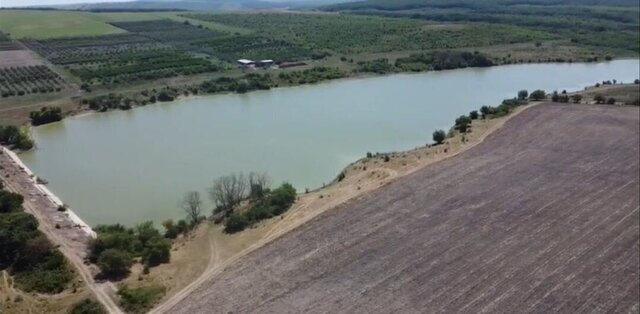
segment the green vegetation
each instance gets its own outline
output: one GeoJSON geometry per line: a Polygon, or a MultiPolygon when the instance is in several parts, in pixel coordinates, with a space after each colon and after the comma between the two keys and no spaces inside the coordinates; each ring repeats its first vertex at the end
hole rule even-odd
{"type": "Polygon", "coordinates": [[[46,106],[37,111],[31,111],[30,116],[32,125],[36,126],[40,125],[54,122],[62,120],[63,116],[62,115],[62,111],[60,107],[50,107],[46,106]]]}
{"type": "Polygon", "coordinates": [[[446,132],[443,130],[438,130],[434,131],[432,138],[435,143],[438,144],[438,145],[443,143],[446,138],[446,132]]]}
{"type": "Polygon", "coordinates": [[[545,99],[546,99],[546,95],[545,91],[541,90],[535,90],[534,93],[533,91],[529,97],[531,100],[538,101],[545,99]]]}
{"type": "Polygon", "coordinates": [[[53,11],[49,10],[45,11],[29,10],[0,10],[0,28],[3,32],[11,34],[15,38],[35,38],[39,39],[43,38],[62,37],[85,36],[102,35],[125,32],[123,30],[100,21],[80,12],[64,11],[53,11]]]}
{"type": "Polygon", "coordinates": [[[477,52],[472,53],[463,51],[438,51],[427,53],[410,55],[410,57],[397,59],[395,66],[405,71],[444,70],[471,67],[485,67],[492,66],[493,62],[485,56],[477,52]]]}
{"type": "Polygon", "coordinates": [[[34,144],[33,140],[31,139],[27,130],[19,128],[15,126],[0,126],[0,144],[8,146],[10,149],[27,150],[33,148],[34,144]]]}
{"type": "Polygon", "coordinates": [[[454,126],[458,131],[465,134],[470,127],[472,122],[472,120],[470,117],[463,115],[461,116],[455,120],[455,124],[454,126]]]}
{"type": "Polygon", "coordinates": [[[13,96],[22,96],[27,94],[44,93],[50,93],[60,91],[64,88],[65,82],[59,75],[52,71],[47,66],[41,65],[35,66],[25,66],[4,68],[0,68],[0,94],[2,98],[13,96]]]}
{"type": "Polygon", "coordinates": [[[156,302],[165,294],[165,287],[155,287],[157,286],[145,287],[131,288],[125,285],[118,290],[118,295],[120,298],[120,306],[128,313],[136,314],[137,313],[144,313],[151,309],[156,302]]]}
{"type": "Polygon", "coordinates": [[[234,62],[239,59],[244,58],[257,60],[266,59],[271,59],[278,63],[290,61],[294,61],[306,59],[316,59],[324,57],[324,53],[315,52],[311,50],[277,38],[271,38],[254,35],[246,35],[242,36],[224,37],[199,41],[195,44],[202,51],[229,62],[234,62]]]}
{"type": "Polygon", "coordinates": [[[91,245],[90,260],[98,265],[102,271],[102,276],[109,278],[120,278],[128,274],[130,266],[133,264],[133,258],[140,258],[140,262],[149,267],[152,267],[169,261],[170,257],[171,242],[163,237],[159,231],[153,227],[153,222],[146,222],[131,228],[127,228],[119,224],[113,225],[99,225],[94,230],[98,233],[98,237],[92,241],[91,245]]]}
{"type": "Polygon", "coordinates": [[[84,299],[84,300],[74,305],[70,312],[70,314],[106,314],[106,312],[100,303],[94,301],[89,299],[84,299]]]}
{"type": "Polygon", "coordinates": [[[24,212],[22,206],[23,196],[3,190],[0,182],[0,270],[6,270],[14,277],[16,286],[23,291],[45,293],[59,293],[67,287],[73,278],[73,272],[62,255],[46,238],[38,229],[38,222],[33,216],[24,212]]]}
{"type": "Polygon", "coordinates": [[[182,16],[200,20],[217,22],[222,24],[251,29],[266,37],[286,41],[314,51],[334,53],[363,53],[426,49],[443,49],[542,40],[554,37],[543,32],[528,30],[516,27],[509,27],[484,24],[469,26],[452,25],[448,27],[429,29],[426,23],[408,19],[397,19],[368,16],[289,13],[257,13],[255,14],[183,14],[182,16]]]}
{"type": "MultiPolygon", "coordinates": [[[[177,46],[171,46],[141,34],[118,34],[106,36],[65,38],[42,40],[25,40],[26,45],[55,64],[62,65],[71,73],[84,81],[83,89],[88,90],[92,84],[124,84],[144,80],[151,80],[181,75],[189,75],[220,70],[221,66],[203,58],[194,55],[177,46]]],[[[168,22],[172,24],[183,25],[178,23],[168,22]]]]}
{"type": "Polygon", "coordinates": [[[577,0],[573,1],[543,0],[492,0],[484,1],[462,0],[453,2],[441,0],[403,0],[399,1],[383,0],[370,0],[325,7],[330,11],[342,11],[360,14],[393,17],[401,17],[446,23],[455,22],[500,24],[525,28],[532,31],[540,31],[570,41],[576,45],[604,47],[630,51],[636,54],[640,51],[638,40],[639,8],[637,2],[632,0],[608,1],[577,0]]]}
{"type": "Polygon", "coordinates": [[[288,183],[284,183],[280,186],[272,191],[268,191],[260,198],[253,200],[251,207],[243,213],[232,213],[225,222],[225,232],[232,233],[244,230],[245,228],[262,220],[271,218],[279,215],[287,211],[295,201],[296,197],[296,191],[294,187],[288,183]]]}
{"type": "Polygon", "coordinates": [[[187,21],[180,23],[167,19],[161,19],[159,20],[129,21],[117,22],[112,22],[111,24],[124,30],[157,40],[161,42],[176,43],[181,43],[226,35],[224,33],[208,30],[201,26],[196,26],[187,21]]]}

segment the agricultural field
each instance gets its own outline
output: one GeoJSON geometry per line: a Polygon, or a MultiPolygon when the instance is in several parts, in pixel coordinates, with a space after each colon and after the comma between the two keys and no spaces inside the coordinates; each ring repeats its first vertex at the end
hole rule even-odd
{"type": "Polygon", "coordinates": [[[397,19],[351,15],[286,13],[257,13],[255,14],[181,14],[185,17],[224,24],[253,30],[263,36],[286,41],[316,51],[327,51],[347,54],[397,51],[402,50],[441,49],[482,46],[503,43],[529,42],[553,39],[553,35],[540,31],[535,31],[513,26],[501,26],[489,24],[467,25],[440,25],[431,28],[428,23],[409,19],[397,19]]]}
{"type": "Polygon", "coordinates": [[[16,67],[0,68],[0,96],[3,98],[14,96],[21,96],[29,94],[58,92],[65,88],[66,83],[59,75],[52,71],[47,67],[43,65],[27,66],[16,67]]]}
{"type": "Polygon", "coordinates": [[[94,18],[89,14],[85,14],[80,12],[62,11],[11,10],[0,10],[0,31],[10,34],[12,38],[17,39],[29,38],[40,39],[58,37],[91,36],[119,33],[123,33],[125,31],[94,18]]]}
{"type": "Polygon", "coordinates": [[[101,36],[65,38],[41,40],[24,40],[24,44],[55,64],[63,66],[72,74],[78,77],[87,85],[96,84],[115,84],[146,80],[150,80],[167,77],[217,71],[220,67],[205,59],[197,57],[172,45],[166,44],[140,34],[129,33],[101,36]]]}
{"type": "Polygon", "coordinates": [[[192,25],[188,22],[181,23],[167,19],[160,20],[137,21],[117,22],[112,22],[111,24],[132,33],[135,33],[162,42],[167,42],[176,44],[181,43],[187,43],[191,41],[217,37],[225,35],[225,33],[209,30],[202,26],[196,26],[192,25]]]}
{"type": "Polygon", "coordinates": [[[577,45],[613,49],[618,52],[635,53],[635,57],[640,51],[640,45],[638,38],[640,19],[640,8],[635,0],[621,0],[601,2],[606,4],[594,5],[595,1],[579,0],[568,3],[543,0],[534,2],[521,0],[487,1],[460,0],[453,4],[440,0],[370,0],[358,2],[341,4],[324,7],[324,10],[334,12],[345,12],[373,16],[401,17],[427,21],[465,23],[487,23],[517,26],[551,33],[561,38],[566,39],[577,45]]]}
{"type": "Polygon", "coordinates": [[[625,313],[638,310],[639,242],[639,156],[638,107],[544,104],[528,109],[514,117],[482,143],[458,155],[426,167],[358,199],[325,213],[246,256],[207,281],[167,312],[176,313],[219,312],[304,313],[360,313],[383,312],[420,313],[479,312],[512,313],[517,312],[562,313],[591,311],[625,313]]]}

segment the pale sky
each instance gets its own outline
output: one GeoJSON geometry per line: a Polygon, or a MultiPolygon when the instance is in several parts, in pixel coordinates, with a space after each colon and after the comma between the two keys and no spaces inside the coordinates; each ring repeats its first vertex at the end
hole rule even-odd
{"type": "Polygon", "coordinates": [[[64,4],[85,3],[108,2],[121,2],[132,1],[130,0],[96,0],[0,0],[0,7],[12,7],[23,6],[46,5],[55,5],[64,4]]]}

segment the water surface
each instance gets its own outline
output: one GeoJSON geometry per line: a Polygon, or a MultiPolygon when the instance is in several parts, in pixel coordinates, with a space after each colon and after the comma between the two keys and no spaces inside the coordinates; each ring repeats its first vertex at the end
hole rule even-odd
{"type": "Polygon", "coordinates": [[[214,178],[234,172],[251,171],[267,172],[275,185],[288,180],[301,191],[307,188],[315,188],[331,181],[343,167],[368,153],[410,149],[428,143],[435,128],[449,129],[455,117],[485,105],[498,105],[502,99],[515,96],[519,89],[575,90],[608,78],[629,83],[638,77],[638,59],[595,64],[533,64],[400,75],[335,81],[314,85],[276,89],[240,95],[235,94],[205,96],[146,106],[128,111],[118,111],[67,118],[62,122],[34,128],[34,136],[39,149],[20,155],[24,162],[36,173],[49,181],[49,188],[90,224],[122,222],[129,225],[145,220],[161,221],[166,218],[178,218],[182,216],[177,207],[178,198],[188,190],[201,191],[206,197],[206,190],[214,178]]]}

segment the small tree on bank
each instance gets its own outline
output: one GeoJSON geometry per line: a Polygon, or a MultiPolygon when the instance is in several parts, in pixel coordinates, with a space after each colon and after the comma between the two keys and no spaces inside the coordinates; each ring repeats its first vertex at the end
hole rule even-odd
{"type": "Polygon", "coordinates": [[[240,203],[245,197],[247,183],[244,177],[241,173],[225,176],[215,180],[209,191],[209,194],[211,199],[215,205],[214,213],[223,212],[225,216],[229,216],[232,212],[234,207],[240,203]]]}
{"type": "Polygon", "coordinates": [[[190,191],[185,194],[180,202],[180,206],[187,215],[189,221],[192,226],[194,226],[200,221],[202,205],[202,201],[199,192],[195,191],[190,191]]]}
{"type": "Polygon", "coordinates": [[[439,145],[443,143],[446,138],[446,134],[444,130],[436,130],[433,134],[433,141],[437,144],[439,145]]]}
{"type": "Polygon", "coordinates": [[[529,95],[527,90],[522,90],[518,92],[518,100],[525,100],[527,99],[529,95]]]}
{"type": "Polygon", "coordinates": [[[545,91],[541,90],[537,90],[533,92],[532,92],[530,96],[529,96],[531,100],[538,101],[545,99],[546,99],[546,95],[545,91]]]}

